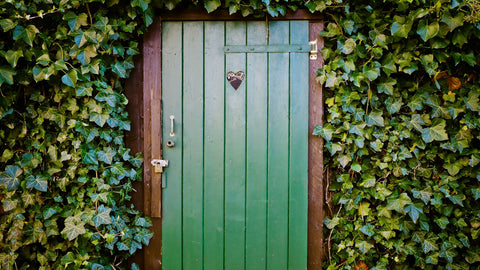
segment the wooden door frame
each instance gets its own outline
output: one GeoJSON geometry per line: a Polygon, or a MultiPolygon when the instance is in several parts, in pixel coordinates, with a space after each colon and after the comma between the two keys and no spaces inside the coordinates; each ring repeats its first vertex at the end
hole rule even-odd
{"type": "MultiPolygon", "coordinates": [[[[162,134],[161,117],[162,92],[161,77],[161,53],[162,21],[205,21],[260,20],[253,17],[244,17],[239,14],[229,15],[228,11],[218,11],[210,13],[203,11],[184,11],[164,12],[152,24],[143,38],[142,54],[135,61],[135,68],[126,83],[126,95],[129,100],[128,110],[132,123],[132,131],[126,135],[127,145],[135,152],[142,152],[145,160],[144,165],[143,182],[136,183],[134,187],[136,191],[132,196],[136,208],[143,211],[145,215],[152,218],[154,236],[148,245],[132,259],[143,269],[161,269],[161,174],[153,173],[150,161],[161,157],[162,134]],[[152,198],[157,198],[154,204],[152,198]]],[[[324,193],[323,140],[318,136],[311,135],[316,124],[323,124],[323,103],[322,86],[316,81],[317,69],[323,66],[323,60],[319,54],[318,60],[309,60],[309,113],[308,162],[308,253],[307,262],[309,270],[321,269],[324,252],[322,231],[324,215],[323,211],[324,193]]],[[[324,27],[322,15],[313,14],[306,10],[289,11],[285,16],[273,18],[269,17],[263,20],[309,20],[309,37],[311,41],[317,39],[319,49],[323,47],[323,38],[318,34],[324,27]]]]}

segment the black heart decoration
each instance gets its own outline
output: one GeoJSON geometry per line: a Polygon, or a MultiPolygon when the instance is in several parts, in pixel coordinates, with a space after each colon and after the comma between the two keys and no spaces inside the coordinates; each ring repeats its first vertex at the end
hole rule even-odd
{"type": "Polygon", "coordinates": [[[237,90],[243,81],[245,77],[245,73],[242,71],[240,71],[236,73],[232,72],[228,72],[227,75],[227,79],[235,90],[237,90]]]}

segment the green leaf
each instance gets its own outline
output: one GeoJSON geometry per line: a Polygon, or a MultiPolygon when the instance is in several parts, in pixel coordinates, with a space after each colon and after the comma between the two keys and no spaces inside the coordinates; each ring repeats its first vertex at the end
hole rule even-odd
{"type": "Polygon", "coordinates": [[[450,223],[448,218],[444,216],[437,218],[434,219],[434,220],[437,225],[443,230],[445,230],[448,224],[450,223]]]}
{"type": "Polygon", "coordinates": [[[86,233],[85,226],[84,228],[85,223],[77,220],[76,219],[75,217],[67,217],[65,221],[65,226],[61,233],[65,238],[66,236],[69,241],[71,241],[78,237],[78,236],[86,233]]]}
{"type": "Polygon", "coordinates": [[[384,120],[382,116],[383,112],[380,110],[377,110],[373,111],[366,116],[366,122],[367,126],[378,126],[383,127],[384,125],[384,120]]]}
{"type": "Polygon", "coordinates": [[[428,25],[426,20],[421,20],[419,23],[417,30],[417,34],[419,34],[423,41],[427,42],[426,41],[434,37],[438,34],[440,28],[438,22],[434,22],[428,25]]]}
{"type": "Polygon", "coordinates": [[[355,40],[354,40],[351,38],[350,38],[346,40],[339,48],[342,53],[347,55],[352,53],[355,50],[356,46],[355,40]]]}
{"type": "Polygon", "coordinates": [[[366,241],[359,241],[355,243],[355,247],[359,249],[362,253],[366,254],[370,249],[374,247],[370,242],[366,241]]]}
{"type": "Polygon", "coordinates": [[[467,108],[468,109],[472,111],[479,111],[479,106],[480,108],[479,102],[479,98],[480,94],[474,91],[470,91],[468,94],[468,97],[464,98],[464,102],[467,108]]]}
{"type": "Polygon", "coordinates": [[[15,68],[19,59],[24,56],[23,51],[24,50],[18,50],[12,51],[14,50],[8,50],[6,53],[5,57],[6,59],[13,68],[15,68]]]}
{"type": "Polygon", "coordinates": [[[20,181],[19,177],[22,173],[22,169],[16,165],[12,166],[13,165],[9,165],[5,167],[5,172],[1,173],[0,176],[0,184],[5,185],[8,191],[16,190],[18,187],[20,183],[20,181]]]}
{"type": "Polygon", "coordinates": [[[116,154],[116,153],[112,148],[108,147],[105,151],[98,151],[97,154],[98,160],[102,161],[108,164],[112,164],[113,158],[116,154]]]}
{"type": "Polygon", "coordinates": [[[438,245],[436,242],[439,238],[434,234],[429,232],[422,243],[422,248],[424,253],[426,254],[432,251],[438,250],[438,245]]]}
{"type": "Polygon", "coordinates": [[[326,141],[331,141],[333,135],[335,131],[334,126],[329,123],[328,123],[323,126],[323,127],[319,125],[316,126],[313,132],[313,135],[319,135],[323,137],[326,141]]]}
{"type": "Polygon", "coordinates": [[[414,204],[410,204],[404,208],[404,212],[408,213],[413,222],[416,223],[419,218],[421,213],[423,213],[423,209],[419,206],[414,204]]]}
{"type": "Polygon", "coordinates": [[[208,13],[209,13],[215,10],[219,7],[221,6],[221,1],[217,0],[206,0],[204,4],[204,6],[208,13]]]}
{"type": "Polygon", "coordinates": [[[360,229],[360,231],[366,235],[371,237],[372,236],[375,234],[374,226],[370,224],[367,224],[363,226],[360,229]]]}
{"type": "Polygon", "coordinates": [[[43,213],[43,218],[46,220],[50,218],[52,216],[58,212],[54,209],[55,208],[50,207],[46,209],[45,209],[43,213]]]}
{"type": "Polygon", "coordinates": [[[70,11],[69,10],[63,17],[63,19],[67,21],[71,31],[77,30],[82,26],[86,26],[87,24],[87,15],[84,13],[82,13],[77,16],[74,12],[70,11]]]}
{"type": "Polygon", "coordinates": [[[363,203],[360,203],[358,210],[358,214],[361,216],[365,216],[369,215],[370,211],[370,203],[366,202],[361,202],[363,203]]]}
{"type": "Polygon", "coordinates": [[[146,11],[148,9],[148,5],[149,1],[147,2],[143,0],[134,0],[131,2],[131,6],[134,7],[139,7],[143,10],[141,11],[146,11]]]}
{"type": "Polygon", "coordinates": [[[102,225],[106,225],[111,224],[112,221],[111,220],[110,213],[112,209],[108,208],[105,208],[104,205],[100,205],[97,210],[97,214],[93,217],[94,226],[98,228],[102,225]]]}
{"type": "Polygon", "coordinates": [[[29,188],[34,188],[42,192],[46,192],[48,188],[48,182],[46,177],[37,175],[37,176],[30,175],[25,179],[27,180],[27,184],[26,187],[29,188]]]}
{"type": "Polygon", "coordinates": [[[445,129],[446,123],[444,119],[436,119],[433,123],[431,127],[427,128],[424,128],[422,132],[422,139],[427,143],[429,143],[435,141],[441,141],[448,140],[448,136],[445,129]]]}
{"type": "Polygon", "coordinates": [[[389,78],[384,82],[380,83],[377,85],[377,89],[379,93],[384,93],[388,95],[393,95],[394,89],[394,84],[395,86],[397,82],[395,79],[389,78]]]}
{"type": "Polygon", "coordinates": [[[33,46],[33,41],[36,35],[40,31],[33,25],[28,25],[25,29],[23,26],[17,25],[14,30],[13,33],[13,38],[14,40],[23,39],[28,45],[33,46]]]}
{"type": "Polygon", "coordinates": [[[391,34],[398,37],[407,38],[409,33],[411,30],[413,23],[413,21],[409,18],[407,19],[406,17],[394,16],[394,18],[395,22],[392,24],[391,29],[391,34]]]}
{"type": "Polygon", "coordinates": [[[457,28],[458,27],[462,26],[464,21],[465,15],[465,14],[460,12],[454,17],[453,18],[449,12],[445,12],[442,16],[441,22],[442,22],[446,23],[449,27],[449,31],[451,32],[457,28]]]}
{"type": "Polygon", "coordinates": [[[116,73],[120,78],[126,78],[127,76],[127,72],[123,63],[119,62],[116,62],[112,67],[112,71],[116,73]]]}
{"type": "Polygon", "coordinates": [[[93,122],[94,122],[101,127],[103,127],[104,126],[106,122],[110,117],[108,113],[100,113],[102,114],[96,113],[91,113],[90,116],[89,120],[93,122]]]}
{"type": "Polygon", "coordinates": [[[78,79],[76,70],[72,70],[66,74],[62,76],[62,82],[67,85],[71,87],[75,88],[78,79]]]}
{"type": "Polygon", "coordinates": [[[432,191],[433,190],[429,187],[419,191],[415,189],[412,189],[412,193],[415,198],[421,199],[424,203],[426,206],[430,200],[431,196],[433,195],[432,191]]]}
{"type": "Polygon", "coordinates": [[[18,200],[6,199],[4,199],[3,204],[3,210],[6,212],[10,211],[16,208],[17,208],[18,200]]]}
{"type": "Polygon", "coordinates": [[[4,32],[6,32],[14,28],[15,28],[16,24],[15,22],[14,22],[10,19],[4,19],[0,20],[0,25],[2,28],[4,32]]]}
{"type": "Polygon", "coordinates": [[[329,217],[325,217],[325,219],[323,221],[325,226],[330,230],[334,228],[339,224],[340,218],[336,217],[331,218],[329,217]]]}
{"type": "Polygon", "coordinates": [[[13,76],[17,74],[16,73],[14,70],[7,66],[0,66],[0,85],[5,82],[6,83],[12,85],[14,82],[13,76]]]}
{"type": "Polygon", "coordinates": [[[404,209],[406,205],[412,204],[412,202],[409,196],[405,193],[401,193],[399,197],[394,199],[388,199],[387,202],[387,209],[390,210],[394,210],[400,213],[403,213],[403,209],[404,209]]]}
{"type": "Polygon", "coordinates": [[[363,181],[358,185],[365,187],[366,188],[374,187],[376,182],[376,180],[375,176],[367,173],[363,174],[362,173],[362,177],[363,181]]]}

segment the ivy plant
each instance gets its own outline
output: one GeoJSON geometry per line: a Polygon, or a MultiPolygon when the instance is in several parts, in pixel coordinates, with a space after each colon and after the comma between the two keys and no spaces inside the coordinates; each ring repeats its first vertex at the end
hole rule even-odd
{"type": "Polygon", "coordinates": [[[324,137],[328,166],[332,174],[328,197],[328,215],[324,221],[327,231],[325,236],[328,253],[324,266],[328,269],[477,269],[480,265],[480,246],[478,241],[480,229],[480,165],[479,153],[480,137],[479,107],[480,85],[478,80],[480,32],[477,1],[350,1],[328,10],[325,30],[321,32],[325,39],[325,48],[321,49],[326,64],[319,71],[318,81],[324,84],[326,115],[325,124],[316,128],[315,133],[324,137]]]}
{"type": "Polygon", "coordinates": [[[129,204],[132,182],[141,178],[142,155],[129,152],[125,145],[124,132],[131,130],[126,109],[127,100],[123,92],[122,79],[127,77],[133,66],[133,56],[139,53],[138,39],[153,19],[153,11],[146,1],[38,0],[34,1],[1,1],[0,9],[0,175],[2,210],[0,217],[0,269],[115,269],[126,267],[126,258],[148,243],[153,234],[148,228],[152,224],[129,204]]]}

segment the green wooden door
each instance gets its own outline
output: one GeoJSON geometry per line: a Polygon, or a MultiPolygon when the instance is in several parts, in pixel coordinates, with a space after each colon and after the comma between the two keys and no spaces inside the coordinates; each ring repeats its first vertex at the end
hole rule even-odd
{"type": "Polygon", "coordinates": [[[162,27],[162,84],[163,158],[170,161],[163,174],[162,217],[162,266],[164,270],[217,269],[235,270],[274,269],[306,269],[307,260],[308,116],[308,55],[305,50],[308,46],[308,21],[273,21],[267,27],[265,22],[163,22],[162,27]],[[227,79],[227,72],[244,72],[244,79],[236,91],[227,79]],[[174,142],[174,147],[166,147],[168,141],[174,142]],[[173,116],[173,134],[171,134],[171,116],[173,116]]]}

